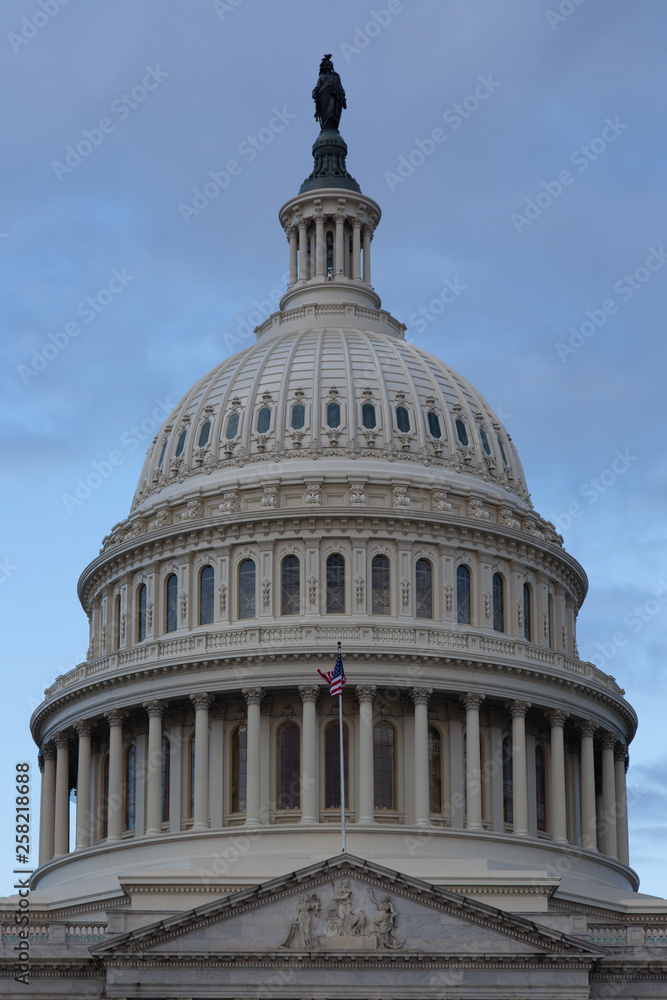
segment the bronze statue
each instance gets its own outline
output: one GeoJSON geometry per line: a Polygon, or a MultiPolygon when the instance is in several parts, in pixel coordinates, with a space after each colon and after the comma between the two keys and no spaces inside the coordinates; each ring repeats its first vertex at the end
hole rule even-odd
{"type": "Polygon", "coordinates": [[[316,108],[314,117],[318,120],[322,131],[331,130],[338,130],[342,110],[347,108],[345,94],[339,75],[334,69],[330,54],[325,54],[320,64],[318,81],[312,93],[316,108]]]}

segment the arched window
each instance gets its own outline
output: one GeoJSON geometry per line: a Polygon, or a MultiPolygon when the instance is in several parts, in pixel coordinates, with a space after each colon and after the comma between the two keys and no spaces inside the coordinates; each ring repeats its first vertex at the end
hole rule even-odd
{"type": "Polygon", "coordinates": [[[168,442],[168,438],[165,438],[162,445],[159,458],[158,467],[161,468],[163,463],[168,442]]]}
{"type": "Polygon", "coordinates": [[[281,571],[281,615],[295,615],[300,613],[300,561],[296,555],[288,555],[282,560],[281,571]]]}
{"type": "Polygon", "coordinates": [[[438,439],[442,436],[440,420],[437,414],[430,410],[427,415],[428,425],[431,436],[438,439]]]}
{"type": "MultiPolygon", "coordinates": [[[[325,809],[341,809],[339,722],[333,720],[326,724],[324,735],[325,745],[325,809]]],[[[349,758],[348,754],[349,738],[349,732],[347,724],[343,722],[343,752],[345,795],[345,808],[349,809],[349,758]]]]}
{"type": "Polygon", "coordinates": [[[495,573],[492,580],[493,602],[493,629],[500,632],[505,632],[504,589],[504,582],[503,578],[499,573],[495,573]]]}
{"type": "Polygon", "coordinates": [[[327,276],[329,279],[333,279],[334,273],[334,265],[333,261],[334,247],[334,239],[333,232],[328,231],[326,235],[327,276]]]}
{"type": "Polygon", "coordinates": [[[486,455],[491,455],[491,449],[490,445],[486,431],[484,427],[480,425],[479,428],[480,439],[482,444],[483,449],[486,455]]]}
{"type": "Polygon", "coordinates": [[[419,559],[416,564],[415,590],[416,594],[416,618],[432,619],[433,615],[433,599],[432,566],[429,560],[423,559],[419,559]]]}
{"type": "Polygon", "coordinates": [[[376,425],[376,418],[375,407],[371,402],[367,402],[362,405],[362,422],[364,427],[368,429],[374,429],[376,425]]]}
{"type": "Polygon", "coordinates": [[[293,429],[298,430],[303,429],[305,422],[305,405],[302,403],[297,403],[292,406],[291,425],[293,429]]]}
{"type": "Polygon", "coordinates": [[[231,813],[246,812],[246,776],[247,754],[247,726],[243,723],[234,729],[231,736],[231,813]]]}
{"type": "Polygon", "coordinates": [[[204,567],[201,571],[199,581],[199,624],[202,625],[214,623],[214,571],[213,567],[209,565],[204,567]]]}
{"type": "Polygon", "coordinates": [[[326,410],[327,418],[327,425],[331,428],[339,428],[341,421],[341,412],[340,403],[332,401],[327,404],[326,410]]]}
{"type": "Polygon", "coordinates": [[[467,430],[465,424],[461,418],[457,418],[455,422],[457,433],[458,438],[462,446],[467,447],[469,443],[468,439],[467,430]]]}
{"type": "Polygon", "coordinates": [[[124,831],[134,830],[136,823],[136,746],[132,745],[127,749],[125,756],[124,779],[124,831]]]}
{"type": "Polygon", "coordinates": [[[345,560],[341,554],[336,553],[329,556],[326,562],[326,614],[345,614],[345,560]]]}
{"type": "Polygon", "coordinates": [[[277,734],[277,777],[278,781],[277,794],[277,808],[281,810],[300,809],[300,731],[298,725],[292,721],[286,721],[279,726],[277,734]]]}
{"type": "Polygon", "coordinates": [[[513,766],[512,743],[511,737],[507,736],[503,739],[502,746],[502,768],[503,790],[503,819],[505,824],[513,824],[513,766]]]}
{"type": "Polygon", "coordinates": [[[396,730],[391,722],[383,721],[378,723],[374,726],[373,735],[374,790],[374,806],[376,810],[396,810],[397,806],[396,783],[396,730]]]}
{"type": "Polygon", "coordinates": [[[109,788],[109,756],[107,752],[102,760],[101,775],[101,786],[100,809],[101,820],[100,829],[100,839],[106,839],[108,836],[108,810],[109,788]]]}
{"type": "Polygon", "coordinates": [[[410,423],[408,411],[404,406],[397,406],[396,411],[397,429],[402,433],[407,433],[410,429],[410,423]]]}
{"type": "Polygon", "coordinates": [[[245,559],[240,564],[238,573],[239,585],[239,619],[255,618],[256,610],[256,567],[253,559],[245,559]]]}
{"type": "Polygon", "coordinates": [[[259,410],[257,422],[257,432],[260,434],[264,434],[269,431],[271,420],[271,409],[268,407],[263,407],[259,410]]]}
{"type": "Polygon", "coordinates": [[[456,583],[457,591],[457,622],[461,624],[471,624],[471,579],[470,570],[464,564],[457,567],[456,583]]]}
{"type": "Polygon", "coordinates": [[[551,650],[555,648],[554,640],[555,632],[553,625],[554,615],[554,604],[552,595],[549,593],[547,604],[547,633],[548,645],[551,650]]]}
{"type": "Polygon", "coordinates": [[[138,588],[137,595],[137,641],[142,641],[146,639],[147,617],[147,589],[144,583],[138,588]]]}
{"type": "Polygon", "coordinates": [[[523,625],[524,637],[528,642],[532,641],[532,610],[531,589],[529,584],[524,583],[523,588],[523,625]]]}
{"type": "Polygon", "coordinates": [[[226,439],[231,440],[237,435],[239,426],[239,411],[234,411],[228,416],[226,431],[226,439]]]}
{"type": "Polygon", "coordinates": [[[503,463],[504,466],[508,466],[508,462],[506,456],[502,441],[499,435],[497,435],[497,439],[503,463]]]}
{"type": "Polygon", "coordinates": [[[117,594],[114,600],[113,632],[114,647],[117,651],[120,647],[121,621],[121,601],[120,594],[117,594]]]}
{"type": "Polygon", "coordinates": [[[211,423],[207,419],[203,424],[200,430],[198,442],[198,446],[201,448],[205,447],[208,442],[210,433],[211,423]]]}
{"type": "Polygon", "coordinates": [[[443,798],[442,787],[442,737],[439,729],[434,726],[428,726],[428,756],[429,778],[429,812],[434,813],[442,813],[443,798]]]}
{"type": "Polygon", "coordinates": [[[196,741],[194,732],[189,739],[188,752],[188,760],[189,764],[188,769],[188,817],[193,819],[194,815],[195,770],[196,764],[196,741]]]}
{"type": "Polygon", "coordinates": [[[371,605],[373,614],[384,615],[390,615],[390,570],[389,559],[383,555],[378,555],[373,558],[371,565],[371,605]]]}
{"type": "Polygon", "coordinates": [[[180,433],[178,438],[176,447],[175,452],[175,457],[180,457],[184,449],[187,434],[187,430],[183,429],[180,433]]]}
{"type": "Polygon", "coordinates": [[[170,740],[164,735],[161,741],[161,822],[169,822],[170,793],[170,740]]]}
{"type": "Polygon", "coordinates": [[[547,782],[546,755],[543,747],[538,745],[535,749],[536,804],[537,824],[538,832],[547,832],[547,782]]]}
{"type": "Polygon", "coordinates": [[[167,579],[166,584],[166,602],[165,606],[166,612],[166,632],[171,632],[177,630],[177,596],[178,584],[177,575],[172,573],[167,579]]]}

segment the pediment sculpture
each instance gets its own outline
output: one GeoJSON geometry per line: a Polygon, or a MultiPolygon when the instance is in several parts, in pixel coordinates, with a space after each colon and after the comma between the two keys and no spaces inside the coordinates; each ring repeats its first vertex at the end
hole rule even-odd
{"type": "Polygon", "coordinates": [[[371,887],[367,889],[371,901],[375,907],[375,914],[371,916],[356,902],[349,878],[343,878],[324,907],[317,893],[303,893],[297,904],[295,914],[282,947],[297,949],[324,948],[374,948],[378,950],[392,950],[403,947],[397,937],[397,912],[388,894],[382,893],[376,896],[371,887]],[[326,925],[322,933],[316,934],[322,911],[326,925]]]}

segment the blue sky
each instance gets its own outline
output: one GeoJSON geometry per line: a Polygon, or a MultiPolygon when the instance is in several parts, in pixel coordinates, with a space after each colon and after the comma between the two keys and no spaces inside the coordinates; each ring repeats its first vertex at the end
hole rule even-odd
{"type": "MultiPolygon", "coordinates": [[[[373,245],[374,286],[415,343],[447,360],[480,390],[503,419],[519,450],[537,511],[553,520],[590,577],[590,592],[579,618],[579,652],[617,677],[640,716],[640,729],[631,749],[631,859],[646,892],[667,895],[663,856],[667,808],[667,752],[661,738],[666,689],[667,543],[664,516],[667,227],[665,212],[664,45],[667,11],[661,0],[630,4],[620,0],[428,0],[324,3],[319,0],[15,0],[0,9],[4,196],[0,232],[4,280],[0,408],[2,414],[4,535],[0,555],[5,660],[2,793],[11,802],[13,761],[36,758],[27,723],[46,686],[85,657],[88,624],[76,598],[76,581],[111,527],[127,514],[147,446],[165,412],[206,370],[251,341],[246,335],[283,287],[288,248],[276,214],[311,170],[310,148],[317,132],[310,95],[322,53],[331,52],[346,89],[349,106],[342,123],[350,171],[384,211],[373,245]],[[71,504],[78,480],[107,465],[112,451],[121,457],[83,503],[71,504]],[[461,290],[437,317],[433,308],[447,280],[461,290]],[[213,173],[218,176],[216,197],[193,201],[213,173]]],[[[13,830],[4,822],[1,892],[11,885],[13,830]]]]}

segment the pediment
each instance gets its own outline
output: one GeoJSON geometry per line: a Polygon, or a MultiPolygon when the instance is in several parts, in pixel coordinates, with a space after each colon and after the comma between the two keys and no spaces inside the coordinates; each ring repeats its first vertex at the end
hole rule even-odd
{"type": "Polygon", "coordinates": [[[111,939],[90,951],[102,958],[141,953],[145,956],[239,956],[281,954],[285,956],[370,953],[377,958],[408,954],[446,958],[458,956],[474,960],[475,956],[589,958],[598,955],[598,950],[568,936],[543,928],[528,920],[352,856],[345,854],[126,934],[111,939]]]}

